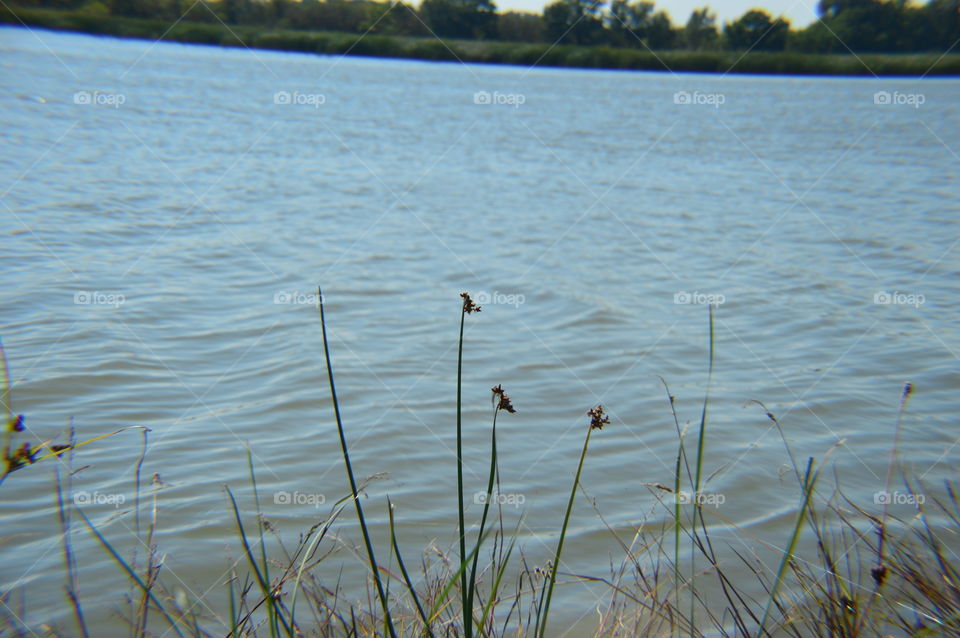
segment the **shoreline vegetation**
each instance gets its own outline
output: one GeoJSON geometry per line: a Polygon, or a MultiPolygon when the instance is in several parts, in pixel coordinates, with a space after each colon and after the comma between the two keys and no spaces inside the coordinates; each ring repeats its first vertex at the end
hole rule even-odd
{"type": "MultiPolygon", "coordinates": [[[[787,513],[788,530],[768,543],[730,522],[734,530],[773,553],[770,562],[713,538],[710,481],[704,472],[704,458],[710,454],[708,409],[714,375],[714,307],[709,309],[708,376],[699,418],[682,427],[676,400],[663,378],[664,403],[679,436],[672,485],[647,484],[648,492],[667,515],[661,525],[642,524],[632,532],[616,531],[596,514],[623,552],[610,558],[609,575],[573,575],[564,567],[562,551],[573,508],[587,508],[580,481],[591,437],[618,437],[618,427],[598,404],[584,413],[580,455],[569,459],[569,474],[556,477],[555,489],[569,496],[546,562],[536,563],[516,544],[520,529],[506,526],[500,500],[497,420],[521,410],[500,384],[491,388],[489,459],[481,517],[464,507],[464,494],[485,486],[463,484],[461,428],[484,426],[462,420],[462,377],[470,368],[463,327],[485,318],[468,293],[461,293],[455,413],[458,453],[448,470],[458,476],[459,505],[449,516],[449,530],[458,530],[445,548],[431,544],[415,562],[405,561],[396,539],[404,516],[389,499],[363,497],[372,467],[354,469],[348,448],[353,428],[342,419],[327,331],[328,319],[319,293],[320,330],[329,385],[329,399],[320,428],[337,428],[349,491],[291,545],[285,544],[277,525],[263,516],[251,450],[247,455],[251,493],[239,502],[230,486],[224,486],[226,509],[234,523],[240,560],[228,570],[222,583],[230,608],[213,611],[204,599],[191,600],[177,588],[154,539],[164,484],[157,473],[151,483],[140,477],[147,451],[147,430],[143,428],[134,477],[134,504],[96,524],[87,516],[85,504],[72,497],[74,433],[56,458],[54,494],[62,548],[66,621],[26,624],[20,620],[31,616],[23,589],[0,592],[0,632],[21,635],[101,635],[103,627],[88,627],[82,600],[91,584],[80,577],[84,564],[101,556],[79,555],[71,542],[71,525],[85,530],[129,581],[129,591],[117,591],[116,622],[137,638],[163,634],[194,637],[285,636],[529,636],[536,638],[558,635],[559,622],[548,623],[554,586],[583,582],[602,583],[607,589],[594,636],[671,637],[704,635],[775,637],[910,635],[916,637],[960,635],[960,567],[953,558],[960,524],[960,501],[950,481],[935,489],[903,474],[899,450],[901,426],[913,388],[906,383],[900,398],[886,477],[870,506],[859,505],[820,477],[822,460],[795,458],[779,419],[759,401],[752,401],[780,435],[791,478],[796,480],[795,506],[787,513]],[[349,601],[339,577],[327,583],[318,574],[320,565],[340,560],[335,572],[366,586],[366,600],[349,601]],[[389,513],[389,542],[370,538],[363,507],[389,513]],[[109,538],[126,536],[132,526],[146,553],[125,558],[109,538]],[[124,530],[110,526],[119,516],[128,519],[124,530]],[[344,521],[353,509],[356,523],[344,521]],[[890,507],[910,502],[905,510],[890,507]]],[[[26,471],[41,458],[15,453],[15,438],[33,434],[13,408],[8,375],[4,365],[5,454],[10,472],[26,471]]],[[[16,490],[15,481],[1,489],[16,490]]]]}
{"type": "Polygon", "coordinates": [[[176,21],[118,16],[97,12],[4,5],[0,6],[0,24],[84,33],[93,35],[305,53],[454,62],[613,70],[721,73],[856,76],[960,76],[960,53],[897,53],[893,54],[863,53],[856,54],[808,53],[796,51],[668,50],[651,51],[643,48],[623,48],[601,45],[578,45],[466,39],[442,39],[432,36],[387,35],[271,28],[210,22],[176,21]]]}

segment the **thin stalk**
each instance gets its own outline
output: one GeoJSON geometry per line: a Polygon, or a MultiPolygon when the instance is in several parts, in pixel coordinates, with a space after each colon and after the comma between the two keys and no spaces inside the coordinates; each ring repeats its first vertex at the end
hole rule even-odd
{"type": "MultiPolygon", "coordinates": [[[[463,480],[462,431],[462,375],[463,341],[466,311],[466,306],[461,310],[461,320],[459,334],[457,373],[456,402],[456,435],[457,457],[458,507],[459,544],[461,563],[465,566],[466,556],[465,529],[464,509],[465,511],[463,480]]],[[[462,616],[464,624],[464,634],[466,638],[472,638],[472,610],[470,606],[470,593],[467,588],[467,575],[465,570],[460,571],[462,616]]]]}
{"type": "Polygon", "coordinates": [[[76,508],[77,512],[102,546],[149,598],[154,604],[170,626],[180,638],[184,638],[183,634],[180,630],[173,618],[172,619],[160,602],[154,595],[150,589],[140,578],[136,573],[98,530],[80,508],[76,508]]]}
{"type": "MultiPolygon", "coordinates": [[[[691,579],[696,572],[695,566],[697,523],[698,515],[705,532],[705,525],[703,520],[700,495],[702,470],[705,444],[705,430],[711,383],[713,374],[715,345],[714,314],[714,306],[709,305],[709,352],[708,375],[700,423],[693,494],[694,507],[693,520],[693,535],[691,539],[691,579]]],[[[690,626],[691,636],[695,636],[695,598],[691,596],[690,626]]]]}
{"type": "Polygon", "coordinates": [[[478,564],[480,539],[482,538],[490,506],[490,501],[492,497],[493,487],[494,482],[497,471],[497,458],[496,427],[497,415],[499,411],[499,405],[497,405],[494,410],[491,440],[491,459],[486,496],[480,524],[477,548],[473,558],[469,582],[468,603],[468,609],[472,615],[476,584],[476,573],[478,564]]]}
{"type": "MultiPolygon", "coordinates": [[[[252,451],[248,444],[246,448],[248,464],[257,515],[257,522],[261,560],[261,567],[264,581],[271,587],[272,587],[266,553],[263,530],[263,521],[259,498],[257,485],[252,458],[252,451]]],[[[267,606],[270,632],[272,638],[278,635],[279,631],[277,606],[271,603],[267,606]]],[[[271,589],[269,601],[275,600],[273,596],[274,592],[271,589]]]]}
{"type": "Polygon", "coordinates": [[[581,453],[573,485],[570,494],[552,567],[545,599],[540,625],[540,638],[545,636],[550,605],[553,591],[566,533],[582,471],[591,435],[594,428],[589,427],[581,453]]]}
{"type": "Polygon", "coordinates": [[[884,502],[883,513],[880,529],[878,548],[878,560],[877,569],[883,568],[886,523],[888,515],[889,501],[890,503],[889,493],[892,480],[893,470],[899,450],[899,444],[903,414],[905,410],[907,401],[912,391],[912,385],[908,382],[904,387],[900,401],[895,429],[895,433],[893,446],[891,450],[885,481],[885,485],[884,489],[887,497],[884,502]]]}
{"type": "MultiPolygon", "coordinates": [[[[388,631],[392,638],[396,637],[395,631],[389,609],[388,601],[382,584],[377,563],[364,516],[350,459],[335,386],[326,328],[323,296],[322,291],[318,288],[323,343],[329,383],[342,452],[351,489],[351,493],[357,513],[373,576],[384,613],[388,631]]],[[[459,414],[459,382],[458,384],[458,416],[459,414]]],[[[458,435],[459,433],[459,417],[458,419],[458,435]]],[[[462,501],[462,487],[461,489],[461,503],[462,501]]]]}
{"type": "MultiPolygon", "coordinates": [[[[58,514],[63,542],[64,558],[67,575],[66,593],[71,605],[79,629],[83,638],[88,638],[89,634],[85,622],[78,592],[78,582],[76,558],[72,550],[71,541],[70,513],[65,506],[59,468],[54,468],[57,500],[58,514]]],[[[71,475],[67,476],[67,494],[71,494],[71,475]]]]}
{"type": "Polygon", "coordinates": [[[396,538],[394,516],[394,507],[388,497],[388,507],[391,536],[391,542],[393,549],[398,561],[398,565],[415,604],[418,613],[424,624],[424,631],[432,638],[434,637],[429,621],[424,611],[407,569],[403,561],[396,538]]]}
{"type": "Polygon", "coordinates": [[[516,540],[516,535],[514,535],[506,552],[506,554],[498,569],[489,598],[481,613],[480,622],[481,631],[484,631],[484,628],[488,614],[491,615],[491,623],[492,621],[492,606],[495,604],[501,581],[513,550],[516,540]]]}
{"type": "Polygon", "coordinates": [[[245,555],[252,568],[263,595],[263,600],[266,604],[269,615],[271,608],[275,611],[269,618],[277,618],[283,625],[286,632],[292,636],[292,630],[280,613],[276,608],[277,602],[269,582],[265,577],[251,551],[242,522],[237,504],[232,492],[228,486],[224,486],[229,497],[235,518],[239,535],[242,543],[245,555]]]}
{"type": "Polygon", "coordinates": [[[809,457],[803,484],[804,488],[803,499],[789,543],[780,563],[776,578],[770,591],[770,595],[761,621],[757,633],[758,637],[763,635],[765,626],[771,610],[775,602],[778,591],[783,579],[790,560],[795,550],[804,521],[806,519],[812,493],[819,473],[813,473],[813,457],[809,457]]]}

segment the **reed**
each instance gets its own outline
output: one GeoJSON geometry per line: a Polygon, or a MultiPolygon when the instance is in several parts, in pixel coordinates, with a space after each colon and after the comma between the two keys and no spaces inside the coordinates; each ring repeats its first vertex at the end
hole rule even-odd
{"type": "MultiPolygon", "coordinates": [[[[247,461],[257,528],[253,533],[230,486],[224,486],[242,560],[227,572],[227,607],[222,617],[197,613],[197,602],[180,601],[164,584],[157,555],[155,530],[163,482],[154,474],[153,490],[141,489],[141,472],[146,465],[147,433],[134,469],[135,495],[133,526],[140,541],[140,496],[152,499],[152,515],[141,543],[148,549],[144,560],[127,558],[71,496],[72,458],[78,448],[72,428],[54,482],[57,521],[62,538],[66,604],[78,636],[98,635],[108,629],[90,626],[79,584],[87,557],[73,548],[71,522],[78,519],[130,582],[128,633],[137,638],[164,634],[186,637],[323,636],[560,636],[551,617],[563,553],[593,432],[611,422],[601,405],[594,406],[575,468],[571,460],[572,481],[552,556],[546,566],[531,564],[517,540],[520,523],[508,538],[500,510],[499,525],[491,522],[493,494],[499,494],[500,462],[497,424],[501,412],[516,412],[501,384],[492,388],[493,409],[484,502],[475,537],[468,548],[462,434],[468,425],[463,417],[464,328],[467,315],[480,310],[466,293],[462,293],[456,401],[458,508],[449,551],[432,545],[423,552],[418,573],[402,555],[397,532],[404,525],[389,496],[384,500],[389,520],[389,555],[396,558],[398,574],[379,564],[359,497],[367,484],[356,481],[337,395],[322,294],[320,320],[330,394],[350,490],[288,550],[276,526],[263,515],[252,453],[248,448],[247,461]],[[333,531],[349,500],[355,505],[364,550],[355,549],[369,584],[367,602],[347,599],[339,584],[323,578],[323,564],[348,544],[333,531]]],[[[918,504],[913,519],[900,520],[887,505],[871,512],[844,497],[839,481],[829,493],[819,479],[824,462],[808,458],[802,472],[780,421],[762,402],[755,401],[777,428],[798,487],[798,502],[789,535],[774,547],[728,520],[728,529],[778,552],[775,571],[736,550],[721,551],[700,501],[710,481],[705,467],[716,339],[710,310],[707,388],[699,412],[696,452],[688,451],[678,402],[661,377],[678,440],[671,485],[652,484],[650,505],[670,513],[660,528],[640,524],[632,538],[621,538],[594,503],[596,514],[621,549],[619,565],[611,564],[610,575],[573,575],[573,581],[600,583],[609,591],[595,636],[793,636],[960,635],[960,570],[955,563],[956,538],[960,530],[960,501],[951,482],[938,491],[914,478],[903,477],[904,488],[918,504]],[[683,486],[692,491],[692,515],[684,515],[683,486]],[[731,565],[746,569],[733,576],[731,565]]],[[[11,591],[0,592],[0,627],[15,635],[29,635],[37,629],[24,625],[25,609],[15,606],[11,591]]],[[[893,487],[905,411],[914,388],[907,383],[901,395],[885,488],[893,487]]],[[[4,392],[8,442],[14,435],[9,381],[4,392]]],[[[59,627],[53,635],[71,635],[59,627]]]]}

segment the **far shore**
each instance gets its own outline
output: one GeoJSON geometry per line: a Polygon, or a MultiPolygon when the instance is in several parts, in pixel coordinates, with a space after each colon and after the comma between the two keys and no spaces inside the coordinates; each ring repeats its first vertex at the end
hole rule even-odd
{"type": "Polygon", "coordinates": [[[440,40],[436,38],[372,35],[360,36],[352,33],[281,30],[182,21],[172,26],[166,21],[117,17],[73,11],[14,7],[3,5],[0,9],[0,24],[23,26],[119,37],[321,54],[514,65],[619,70],[756,74],[857,76],[904,76],[909,77],[960,76],[960,54],[890,54],[846,55],[785,52],[770,53],[725,51],[651,51],[597,46],[588,47],[473,40],[440,40]]]}

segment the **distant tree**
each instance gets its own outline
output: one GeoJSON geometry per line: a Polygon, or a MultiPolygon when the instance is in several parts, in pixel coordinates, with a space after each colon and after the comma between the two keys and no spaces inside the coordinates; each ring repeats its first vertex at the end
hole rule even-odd
{"type": "Polygon", "coordinates": [[[677,33],[674,28],[667,12],[662,9],[651,17],[647,31],[647,42],[649,47],[654,50],[661,50],[674,48],[676,45],[677,33]]]}
{"type": "Polygon", "coordinates": [[[737,50],[780,51],[785,48],[790,23],[781,17],[774,19],[764,11],[755,9],[747,12],[739,19],[725,26],[724,34],[729,48],[737,50]]]}
{"type": "Polygon", "coordinates": [[[544,23],[542,15],[532,13],[509,11],[498,15],[497,28],[499,39],[506,41],[527,42],[541,42],[544,38],[544,23]]]}
{"type": "Polygon", "coordinates": [[[221,5],[221,11],[225,22],[229,24],[239,24],[248,22],[251,5],[250,0],[222,0],[221,5]]]}
{"type": "Polygon", "coordinates": [[[436,35],[443,37],[471,39],[492,38],[496,36],[497,17],[495,3],[491,0],[423,0],[419,11],[425,22],[436,35]]]}
{"type": "Polygon", "coordinates": [[[603,0],[558,0],[544,8],[544,20],[547,37],[550,41],[582,45],[602,42],[604,38],[603,26],[601,15],[603,0]]]}
{"type": "Polygon", "coordinates": [[[641,46],[642,42],[646,40],[654,8],[654,3],[643,0],[636,2],[631,2],[627,0],[612,0],[605,21],[605,25],[610,35],[611,44],[623,46],[641,46]]]}
{"type": "Polygon", "coordinates": [[[924,20],[924,30],[929,37],[923,48],[941,51],[946,51],[960,39],[960,0],[933,0],[921,9],[924,20]]]}
{"type": "Polygon", "coordinates": [[[146,18],[153,17],[153,13],[154,7],[151,3],[144,0],[109,0],[108,5],[111,14],[119,16],[141,18],[146,18]]]}
{"type": "Polygon", "coordinates": [[[686,48],[693,50],[712,48],[716,45],[719,35],[716,24],[716,14],[711,12],[707,6],[702,8],[693,10],[682,33],[683,43],[686,48]]]}
{"type": "Polygon", "coordinates": [[[904,0],[821,0],[818,6],[822,20],[833,33],[840,46],[839,50],[851,50],[857,52],[892,52],[914,50],[925,46],[921,10],[908,6],[904,0]]]}

